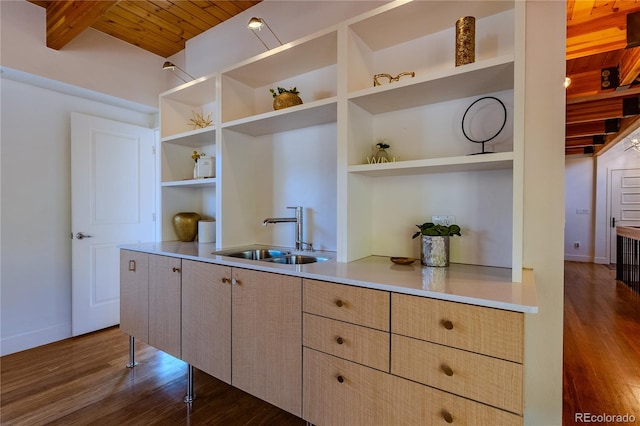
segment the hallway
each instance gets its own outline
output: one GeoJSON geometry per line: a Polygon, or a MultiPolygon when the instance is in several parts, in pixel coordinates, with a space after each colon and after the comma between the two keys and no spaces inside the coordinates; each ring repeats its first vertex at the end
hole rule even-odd
{"type": "MultiPolygon", "coordinates": [[[[585,419],[589,416],[634,416],[636,422],[640,422],[640,297],[623,284],[615,281],[615,271],[604,265],[574,262],[565,262],[564,343],[563,394],[563,425],[581,424],[580,416],[585,419]]],[[[609,424],[624,423],[624,418],[609,417],[609,424]]]]}

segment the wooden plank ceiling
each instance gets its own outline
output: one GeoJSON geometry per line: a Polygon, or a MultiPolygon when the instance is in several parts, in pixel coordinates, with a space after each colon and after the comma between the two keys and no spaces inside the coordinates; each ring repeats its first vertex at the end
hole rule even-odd
{"type": "Polygon", "coordinates": [[[184,49],[186,41],[255,5],[262,0],[237,1],[137,0],[65,1],[27,0],[33,3],[46,8],[46,42],[48,47],[59,50],[84,30],[90,27],[165,58],[170,56],[184,49]]]}
{"type": "Polygon", "coordinates": [[[603,152],[639,127],[640,85],[638,81],[640,70],[640,47],[627,48],[627,14],[640,12],[640,2],[633,0],[567,0],[566,74],[572,81],[567,89],[565,155],[603,152]],[[609,76],[619,74],[617,85],[609,76]]]}
{"type": "MultiPolygon", "coordinates": [[[[565,154],[597,153],[607,149],[639,126],[638,111],[640,88],[637,79],[640,69],[640,48],[625,49],[627,43],[626,24],[627,14],[640,11],[640,0],[567,0],[566,72],[572,82],[567,90],[565,154]],[[619,72],[619,84],[602,87],[602,70],[612,68],[619,72]]],[[[184,49],[187,40],[260,2],[260,0],[242,1],[131,0],[73,1],[54,1],[28,0],[47,9],[46,28],[47,46],[59,50],[86,28],[91,27],[166,58],[184,49]]]]}

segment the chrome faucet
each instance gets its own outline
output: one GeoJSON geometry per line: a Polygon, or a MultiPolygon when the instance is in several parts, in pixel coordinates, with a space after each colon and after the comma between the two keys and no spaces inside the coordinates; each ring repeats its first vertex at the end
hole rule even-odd
{"type": "Polygon", "coordinates": [[[303,225],[302,206],[297,206],[295,207],[286,207],[289,209],[295,209],[295,217],[281,218],[267,218],[263,221],[263,225],[267,227],[268,224],[296,222],[295,243],[295,250],[302,250],[306,244],[308,251],[314,251],[312,244],[302,241],[303,229],[303,225]]]}

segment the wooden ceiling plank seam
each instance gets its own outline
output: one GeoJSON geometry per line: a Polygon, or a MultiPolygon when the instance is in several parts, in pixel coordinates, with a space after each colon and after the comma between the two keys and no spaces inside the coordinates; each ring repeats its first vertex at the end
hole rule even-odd
{"type": "Polygon", "coordinates": [[[161,29],[163,34],[170,33],[179,36],[185,40],[187,40],[197,35],[190,32],[186,29],[166,20],[159,16],[154,15],[141,7],[138,6],[138,3],[144,3],[140,1],[127,1],[127,10],[131,13],[144,20],[154,24],[156,26],[161,29]]]}
{"type": "Polygon", "coordinates": [[[189,34],[190,38],[194,37],[202,33],[202,31],[187,21],[169,12],[165,9],[156,5],[151,1],[137,1],[136,3],[137,7],[142,9],[158,17],[164,21],[183,29],[185,32],[189,34]]]}
{"type": "Polygon", "coordinates": [[[167,2],[173,5],[170,11],[172,13],[182,13],[186,16],[189,16],[190,22],[196,26],[202,28],[202,32],[207,30],[220,23],[221,21],[204,12],[189,0],[170,0],[167,2]]]}
{"type": "Polygon", "coordinates": [[[192,0],[170,0],[176,5],[192,15],[196,17],[207,24],[208,29],[220,24],[223,20],[211,14],[204,10],[200,7],[192,0]]]}
{"type": "Polygon", "coordinates": [[[238,14],[254,5],[254,3],[249,1],[218,1],[212,0],[206,2],[209,3],[216,9],[221,10],[224,14],[232,16],[238,14]]]}
{"type": "Polygon", "coordinates": [[[96,22],[92,27],[97,30],[101,31],[134,45],[153,52],[157,54],[161,51],[164,55],[168,52],[174,52],[164,57],[170,56],[185,48],[175,43],[170,43],[161,38],[155,37],[151,34],[131,28],[126,22],[120,19],[117,15],[112,15],[110,19],[102,19],[96,22]]]}
{"type": "Polygon", "coordinates": [[[46,18],[46,42],[47,46],[58,51],[88,27],[105,12],[118,3],[118,0],[93,2],[85,1],[59,1],[51,4],[47,7],[46,18]]]}
{"type": "Polygon", "coordinates": [[[165,31],[160,27],[150,21],[145,20],[123,8],[117,8],[110,11],[105,17],[106,18],[117,17],[116,22],[125,26],[133,31],[141,31],[141,33],[147,33],[152,38],[157,39],[158,42],[166,42],[170,45],[176,45],[184,48],[185,39],[179,35],[171,32],[165,31]]]}
{"type": "Polygon", "coordinates": [[[576,0],[567,0],[567,5],[566,9],[567,13],[566,20],[568,22],[572,20],[572,18],[575,6],[576,0]]]}
{"type": "Polygon", "coordinates": [[[620,61],[620,86],[630,86],[636,79],[640,71],[640,48],[636,47],[635,48],[625,49],[622,54],[620,61]]]}
{"type": "MultiPolygon", "coordinates": [[[[234,15],[219,7],[213,2],[207,1],[195,1],[191,2],[198,7],[204,12],[208,14],[221,21],[228,19],[234,15]]],[[[235,2],[228,1],[229,4],[234,4],[235,2]]],[[[242,10],[238,11],[236,10],[236,14],[241,12],[242,10]]]]}
{"type": "Polygon", "coordinates": [[[187,12],[170,1],[166,0],[150,0],[149,2],[173,15],[197,29],[199,34],[211,28],[203,21],[198,18],[187,12]]]}
{"type": "Polygon", "coordinates": [[[573,3],[571,18],[567,23],[580,22],[591,17],[591,14],[593,6],[593,1],[580,0],[573,3]]]}

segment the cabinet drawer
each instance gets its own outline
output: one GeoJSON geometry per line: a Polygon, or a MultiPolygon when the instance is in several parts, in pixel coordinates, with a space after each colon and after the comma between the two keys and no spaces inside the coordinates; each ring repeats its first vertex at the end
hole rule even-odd
{"type": "Polygon", "coordinates": [[[303,345],[324,352],[381,370],[389,372],[390,345],[390,333],[305,313],[303,317],[303,345]]]}
{"type": "Polygon", "coordinates": [[[317,425],[362,425],[381,426],[404,425],[435,425],[451,423],[455,425],[520,425],[524,422],[521,416],[450,394],[383,372],[304,347],[303,364],[304,377],[303,408],[303,419],[317,425]]]}
{"type": "Polygon", "coordinates": [[[392,335],[392,360],[391,373],[415,381],[517,413],[522,414],[523,408],[523,373],[521,364],[490,357],[402,336],[392,335]]]}
{"type": "Polygon", "coordinates": [[[310,280],[304,280],[303,311],[380,330],[389,331],[390,305],[390,296],[388,292],[339,284],[310,280]]]}
{"type": "Polygon", "coordinates": [[[523,359],[523,337],[524,317],[522,313],[508,311],[401,294],[392,294],[392,333],[416,338],[521,363],[523,359]]]}

